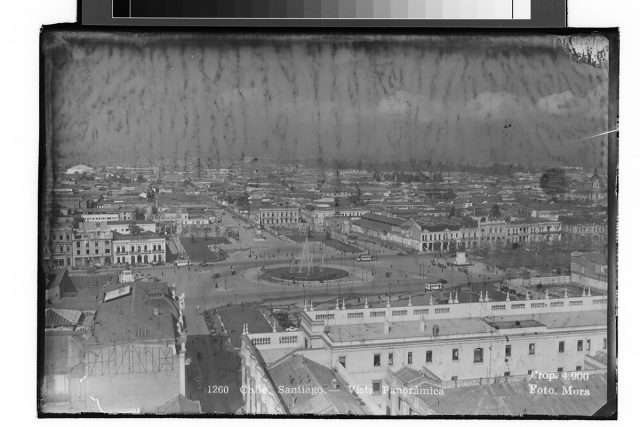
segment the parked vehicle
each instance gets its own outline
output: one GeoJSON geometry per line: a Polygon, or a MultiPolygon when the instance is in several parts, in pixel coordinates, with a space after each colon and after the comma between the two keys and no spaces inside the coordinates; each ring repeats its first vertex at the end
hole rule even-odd
{"type": "Polygon", "coordinates": [[[178,267],[183,266],[189,266],[191,265],[190,261],[184,260],[177,260],[175,261],[174,262],[174,266],[178,267]]]}
{"type": "Polygon", "coordinates": [[[428,291],[439,290],[443,289],[443,284],[438,282],[434,283],[426,283],[425,286],[425,291],[428,291]]]}
{"type": "Polygon", "coordinates": [[[362,254],[364,255],[359,255],[357,259],[359,261],[375,261],[375,257],[373,255],[367,254],[362,254]]]}

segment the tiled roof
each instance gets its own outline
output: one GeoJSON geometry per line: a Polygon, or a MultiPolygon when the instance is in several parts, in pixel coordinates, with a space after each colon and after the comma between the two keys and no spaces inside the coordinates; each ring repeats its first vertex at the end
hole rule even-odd
{"type": "Polygon", "coordinates": [[[422,400],[436,415],[468,415],[515,416],[522,415],[565,416],[591,416],[606,403],[607,380],[605,374],[590,374],[587,380],[580,380],[560,379],[552,381],[539,379],[535,380],[531,379],[448,389],[444,390],[444,395],[417,394],[418,398],[422,400]],[[530,385],[553,387],[558,394],[530,394],[530,385]],[[563,386],[589,390],[590,396],[565,394],[561,394],[563,386]]]}
{"type": "Polygon", "coordinates": [[[82,315],[82,311],[75,310],[61,309],[47,308],[45,311],[45,328],[72,327],[74,327],[80,323],[82,315]]]}
{"type": "Polygon", "coordinates": [[[298,354],[293,354],[270,368],[269,371],[276,385],[283,388],[281,395],[292,414],[310,414],[319,415],[342,414],[360,414],[364,413],[359,403],[348,390],[347,386],[329,369],[298,354]],[[315,393],[304,392],[304,390],[315,389],[319,391],[315,393]],[[303,389],[302,393],[295,391],[303,389]],[[336,382],[336,388],[332,385],[336,382]]]}

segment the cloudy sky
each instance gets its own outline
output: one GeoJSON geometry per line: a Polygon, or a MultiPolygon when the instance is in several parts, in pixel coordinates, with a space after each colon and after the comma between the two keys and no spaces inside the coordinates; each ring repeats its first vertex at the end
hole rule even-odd
{"type": "MultiPolygon", "coordinates": [[[[605,137],[584,139],[607,130],[608,69],[577,60],[567,50],[567,39],[545,36],[374,36],[257,36],[109,34],[55,33],[44,40],[50,114],[48,140],[61,161],[83,161],[88,163],[139,162],[201,157],[205,164],[239,156],[404,161],[411,159],[479,164],[499,161],[546,164],[582,164],[593,166],[601,162],[601,146],[605,137]]],[[[605,38],[573,36],[569,45],[607,50],[605,38]]]]}

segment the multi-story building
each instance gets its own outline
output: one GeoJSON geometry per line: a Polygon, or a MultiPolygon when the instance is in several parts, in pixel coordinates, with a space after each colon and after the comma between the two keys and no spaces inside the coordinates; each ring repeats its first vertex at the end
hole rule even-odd
{"type": "Polygon", "coordinates": [[[113,260],[114,264],[128,264],[132,265],[139,264],[146,264],[162,262],[166,262],[166,249],[164,237],[151,232],[145,232],[138,235],[126,235],[115,233],[113,240],[113,260]]]}
{"type": "Polygon", "coordinates": [[[300,213],[299,208],[295,207],[279,206],[266,206],[258,208],[258,221],[261,226],[274,226],[297,227],[300,222],[300,213]]]}
{"type": "Polygon", "coordinates": [[[327,204],[307,204],[304,208],[300,209],[300,216],[307,224],[311,229],[322,229],[325,225],[325,219],[335,216],[335,208],[327,204]]]}
{"type": "Polygon", "coordinates": [[[80,215],[85,222],[96,222],[105,223],[109,221],[118,221],[119,217],[118,213],[93,213],[89,214],[84,214],[80,215]]]}
{"type": "Polygon", "coordinates": [[[477,246],[481,247],[494,246],[498,245],[503,246],[507,246],[515,244],[520,245],[525,245],[536,242],[549,242],[561,240],[561,235],[562,227],[561,222],[542,218],[526,218],[508,222],[502,220],[494,221],[480,221],[478,224],[478,232],[476,236],[477,246]]]}
{"type": "MultiPolygon", "coordinates": [[[[44,372],[50,376],[42,382],[46,390],[52,382],[51,391],[67,395],[65,399],[75,411],[84,412],[131,413],[159,413],[166,404],[177,397],[184,398],[186,394],[186,334],[183,314],[184,306],[184,294],[178,298],[174,289],[161,282],[131,282],[126,284],[113,283],[106,286],[90,329],[85,332],[86,339],[78,343],[80,336],[63,336],[64,342],[53,342],[56,336],[46,337],[47,358],[52,360],[60,354],[66,355],[60,370],[50,370],[48,362],[44,372]]],[[[174,412],[182,411],[180,406],[174,412]]]]}
{"type": "MultiPolygon", "coordinates": [[[[406,400],[406,396],[392,395],[389,390],[394,384],[394,378],[402,377],[408,368],[427,380],[432,391],[444,405],[451,390],[506,381],[531,381],[538,372],[576,372],[587,370],[602,372],[601,360],[607,349],[607,297],[585,295],[580,297],[511,301],[484,301],[473,303],[456,303],[457,296],[445,304],[412,305],[411,301],[369,305],[367,301],[347,309],[344,303],[334,309],[318,310],[305,302],[305,308],[301,315],[300,331],[253,334],[245,330],[241,353],[243,360],[243,386],[252,380],[258,364],[263,371],[270,369],[270,363],[288,351],[289,356],[298,355],[328,367],[359,396],[370,414],[398,414],[397,399],[406,400]],[[262,356],[256,359],[256,351],[262,356]]],[[[468,405],[478,404],[480,393],[468,396],[468,405]]]]}
{"type": "Polygon", "coordinates": [[[562,239],[570,242],[574,242],[578,243],[582,242],[587,243],[606,243],[607,241],[608,234],[606,221],[604,219],[600,220],[596,218],[577,217],[569,216],[561,216],[560,220],[562,224],[562,239]]]}
{"type": "Polygon", "coordinates": [[[112,240],[113,234],[105,222],[80,222],[77,229],[75,229],[73,234],[72,259],[73,266],[77,268],[89,266],[93,265],[102,266],[111,264],[112,260],[112,240]]]}
{"type": "Polygon", "coordinates": [[[476,247],[479,233],[475,221],[471,221],[455,218],[439,218],[428,221],[417,221],[421,228],[420,239],[420,250],[423,252],[434,252],[456,250],[462,251],[469,248],[476,247]]]}
{"type": "Polygon", "coordinates": [[[53,227],[44,233],[45,239],[43,246],[44,254],[44,259],[49,268],[71,267],[73,263],[73,254],[72,250],[73,242],[73,229],[71,224],[61,224],[53,227]]]}

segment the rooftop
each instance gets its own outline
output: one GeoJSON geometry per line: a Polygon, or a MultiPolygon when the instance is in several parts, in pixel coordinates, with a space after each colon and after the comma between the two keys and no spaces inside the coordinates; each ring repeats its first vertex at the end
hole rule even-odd
{"type": "Polygon", "coordinates": [[[446,319],[428,320],[424,321],[425,327],[421,332],[420,321],[388,322],[390,329],[388,334],[384,333],[384,323],[371,323],[327,326],[328,331],[327,334],[334,342],[346,342],[368,340],[375,340],[405,338],[422,337],[432,337],[434,329],[437,325],[438,331],[438,335],[457,335],[490,333],[494,329],[481,320],[476,318],[464,318],[460,319],[446,319]]]}
{"type": "Polygon", "coordinates": [[[279,388],[280,394],[292,414],[312,414],[316,415],[349,414],[361,415],[365,413],[359,404],[348,390],[347,386],[328,368],[297,354],[293,354],[269,369],[272,379],[279,388]],[[332,386],[335,381],[336,387],[332,386]]]}
{"type": "Polygon", "coordinates": [[[130,284],[132,289],[130,294],[101,303],[95,316],[95,338],[99,344],[105,344],[113,342],[128,342],[166,340],[173,343],[176,335],[175,326],[178,316],[176,305],[168,294],[168,288],[166,283],[162,282],[153,283],[149,282],[137,282],[130,284]],[[157,315],[153,312],[157,308],[157,315]]]}
{"type": "Polygon", "coordinates": [[[121,234],[117,232],[113,232],[113,240],[134,240],[138,241],[164,239],[164,237],[152,232],[144,232],[137,235],[125,234],[121,234]]]}
{"type": "Polygon", "coordinates": [[[531,379],[449,389],[444,390],[444,396],[440,395],[416,394],[436,415],[475,415],[508,416],[531,415],[558,416],[591,416],[606,403],[607,380],[605,374],[591,374],[587,380],[560,379],[551,381],[539,379],[535,380],[531,379]],[[529,389],[531,385],[553,387],[558,394],[554,395],[546,394],[530,394],[529,389]],[[562,395],[563,387],[589,390],[590,396],[568,394],[562,395]]]}

